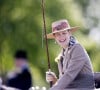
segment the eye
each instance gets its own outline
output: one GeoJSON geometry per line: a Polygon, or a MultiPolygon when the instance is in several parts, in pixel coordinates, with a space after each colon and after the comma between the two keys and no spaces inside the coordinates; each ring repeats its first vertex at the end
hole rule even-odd
{"type": "Polygon", "coordinates": [[[64,35],[68,33],[66,32],[61,33],[64,35]]]}
{"type": "Polygon", "coordinates": [[[60,33],[56,33],[53,35],[57,36],[60,36],[60,33]]]}

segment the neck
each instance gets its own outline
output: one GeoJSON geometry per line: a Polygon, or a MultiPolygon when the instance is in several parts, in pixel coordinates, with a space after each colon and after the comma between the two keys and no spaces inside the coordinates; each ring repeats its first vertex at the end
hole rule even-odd
{"type": "Polygon", "coordinates": [[[65,49],[69,46],[67,45],[66,45],[61,48],[65,49]]]}

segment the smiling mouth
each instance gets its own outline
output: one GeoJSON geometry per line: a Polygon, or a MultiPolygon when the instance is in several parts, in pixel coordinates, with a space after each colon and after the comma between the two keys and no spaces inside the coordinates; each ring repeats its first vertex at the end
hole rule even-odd
{"type": "Polygon", "coordinates": [[[66,39],[62,40],[59,40],[60,43],[61,41],[61,43],[66,41],[66,39]]]}

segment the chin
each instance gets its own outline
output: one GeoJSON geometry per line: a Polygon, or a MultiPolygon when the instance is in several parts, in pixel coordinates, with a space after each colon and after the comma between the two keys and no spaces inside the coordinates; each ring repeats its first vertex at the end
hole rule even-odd
{"type": "Polygon", "coordinates": [[[66,44],[60,44],[61,48],[62,47],[66,46],[66,44]]]}

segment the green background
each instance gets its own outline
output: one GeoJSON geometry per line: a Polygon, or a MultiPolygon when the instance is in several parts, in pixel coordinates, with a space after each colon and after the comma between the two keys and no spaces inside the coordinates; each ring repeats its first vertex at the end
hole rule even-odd
{"type": "MultiPolygon", "coordinates": [[[[17,49],[24,49],[28,52],[30,69],[33,77],[34,86],[38,85],[39,86],[44,86],[48,87],[48,85],[45,80],[45,73],[48,69],[47,59],[45,45],[45,41],[43,41],[43,22],[42,17],[41,0],[0,0],[0,75],[4,77],[6,77],[6,73],[13,69],[14,65],[13,66],[14,60],[13,55],[17,49]]],[[[80,29],[75,33],[74,34],[81,44],[85,47],[87,51],[90,56],[93,66],[94,71],[100,71],[100,60],[99,62],[100,56],[100,46],[99,48],[100,42],[99,44],[100,38],[100,27],[99,22],[100,24],[99,12],[98,8],[99,8],[100,1],[98,0],[49,0],[45,0],[45,9],[47,33],[51,33],[51,25],[53,21],[61,19],[67,19],[69,22],[71,26],[80,26],[80,29]]],[[[58,45],[56,45],[54,40],[48,40],[49,52],[51,64],[51,67],[52,71],[56,72],[56,73],[58,77],[57,63],[56,65],[55,58],[59,53],[61,49],[58,45]]]]}

